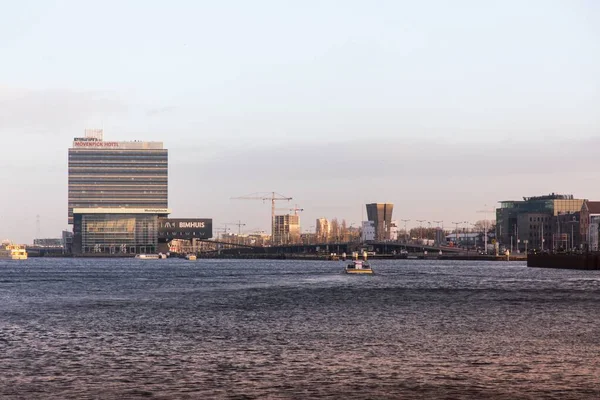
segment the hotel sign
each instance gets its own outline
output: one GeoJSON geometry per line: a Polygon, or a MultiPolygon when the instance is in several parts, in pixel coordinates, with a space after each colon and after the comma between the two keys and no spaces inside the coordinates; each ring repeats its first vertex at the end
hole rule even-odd
{"type": "Polygon", "coordinates": [[[115,142],[95,141],[74,141],[73,144],[75,148],[118,148],[119,146],[119,142],[115,142]]]}
{"type": "Polygon", "coordinates": [[[112,149],[135,150],[163,150],[163,142],[145,142],[139,141],[127,142],[107,141],[91,140],[88,138],[75,138],[73,142],[73,148],[78,149],[112,149]]]}

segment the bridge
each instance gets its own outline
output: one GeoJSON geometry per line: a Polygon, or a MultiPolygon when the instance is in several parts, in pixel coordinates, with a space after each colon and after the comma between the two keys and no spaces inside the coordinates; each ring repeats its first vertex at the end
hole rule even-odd
{"type": "Polygon", "coordinates": [[[221,245],[220,253],[225,254],[313,254],[322,253],[329,254],[333,253],[340,254],[345,253],[350,256],[351,252],[365,250],[372,251],[378,254],[399,254],[401,250],[405,250],[409,253],[417,254],[421,254],[425,252],[438,254],[441,251],[446,254],[450,253],[455,254],[465,252],[465,250],[457,248],[444,246],[440,247],[434,246],[429,246],[407,243],[409,244],[394,242],[370,242],[366,243],[348,242],[304,244],[291,244],[265,247],[240,245],[224,242],[207,241],[211,243],[217,243],[221,245]]]}

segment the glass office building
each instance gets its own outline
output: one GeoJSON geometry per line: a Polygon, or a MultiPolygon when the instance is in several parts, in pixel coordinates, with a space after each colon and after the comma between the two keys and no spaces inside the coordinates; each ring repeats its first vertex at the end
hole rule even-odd
{"type": "MultiPolygon", "coordinates": [[[[502,201],[500,208],[496,209],[496,236],[501,244],[521,250],[530,249],[552,250],[565,240],[559,239],[572,230],[570,224],[576,219],[574,215],[580,212],[584,199],[576,199],[573,195],[553,194],[543,196],[524,197],[522,201],[502,201]]],[[[570,243],[574,242],[573,235],[567,239],[570,243]]]]}
{"type": "Polygon", "coordinates": [[[162,142],[115,142],[103,141],[101,134],[75,139],[68,153],[68,223],[73,224],[73,208],[113,208],[117,207],[134,208],[168,208],[168,150],[164,149],[162,142]]]}
{"type": "Polygon", "coordinates": [[[159,217],[166,217],[171,210],[147,209],[74,208],[73,212],[74,218],[74,232],[73,254],[96,254],[119,255],[153,253],[157,252],[158,245],[159,217]]]}
{"type": "Polygon", "coordinates": [[[158,218],[168,216],[168,150],[164,149],[162,142],[131,141],[127,142],[104,141],[102,130],[86,131],[85,137],[75,138],[73,144],[68,153],[68,222],[73,225],[73,254],[126,254],[153,253],[157,251],[158,231],[158,218]]]}

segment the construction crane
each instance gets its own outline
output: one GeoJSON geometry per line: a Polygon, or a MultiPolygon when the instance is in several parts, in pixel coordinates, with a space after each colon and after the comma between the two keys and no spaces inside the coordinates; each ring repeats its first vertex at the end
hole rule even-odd
{"type": "Polygon", "coordinates": [[[240,222],[242,221],[239,221],[235,223],[224,223],[225,226],[230,225],[234,225],[238,226],[238,236],[242,235],[241,234],[241,228],[242,226],[246,226],[246,224],[242,223],[240,222]]]}
{"type": "Polygon", "coordinates": [[[284,200],[288,201],[292,200],[292,197],[288,197],[275,192],[264,192],[260,193],[254,193],[244,196],[230,198],[236,200],[262,200],[263,202],[268,200],[271,201],[271,240],[273,240],[275,233],[275,202],[284,200]]]}
{"type": "Polygon", "coordinates": [[[228,230],[231,230],[225,226],[226,227],[221,228],[217,228],[213,229],[217,232],[217,241],[219,238],[219,233],[221,233],[221,238],[222,240],[222,236],[226,234],[228,230]]]}
{"type": "Polygon", "coordinates": [[[294,211],[294,215],[298,215],[298,211],[302,212],[303,211],[305,210],[302,208],[298,208],[298,207],[297,203],[294,207],[294,208],[288,210],[290,211],[294,211]]]}

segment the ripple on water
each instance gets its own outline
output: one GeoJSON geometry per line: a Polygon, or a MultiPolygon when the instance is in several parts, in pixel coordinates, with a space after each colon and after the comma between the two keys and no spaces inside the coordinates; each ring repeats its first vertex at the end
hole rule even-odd
{"type": "Polygon", "coordinates": [[[191,398],[508,398],[600,398],[600,340],[598,336],[599,272],[528,269],[521,264],[408,261],[375,261],[376,276],[347,276],[340,273],[343,263],[317,262],[205,261],[196,263],[171,260],[143,263],[127,260],[32,259],[20,264],[0,263],[0,398],[191,398]]]}

